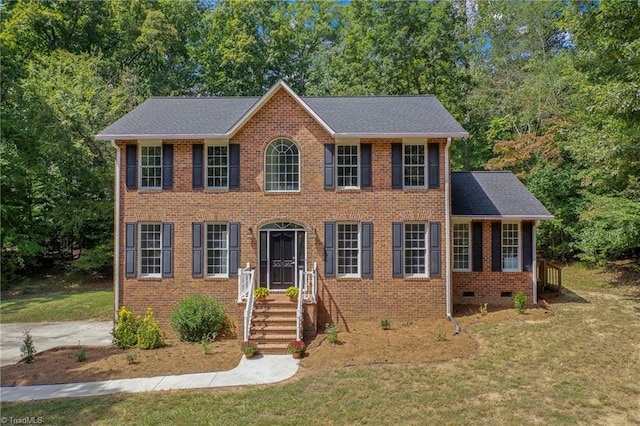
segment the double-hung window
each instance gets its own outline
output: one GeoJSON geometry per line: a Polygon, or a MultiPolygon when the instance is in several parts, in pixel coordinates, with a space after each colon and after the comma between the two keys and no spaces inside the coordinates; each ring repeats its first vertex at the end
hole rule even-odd
{"type": "Polygon", "coordinates": [[[360,224],[356,223],[337,223],[337,275],[344,277],[360,277],[360,224]]]}
{"type": "Polygon", "coordinates": [[[158,144],[156,145],[142,145],[140,151],[140,189],[162,189],[162,145],[158,144]]]}
{"type": "Polygon", "coordinates": [[[145,277],[160,277],[162,272],[162,223],[140,223],[139,239],[140,243],[140,276],[145,277]]]}
{"type": "Polygon", "coordinates": [[[415,276],[427,276],[427,223],[404,223],[404,275],[408,277],[415,276]]]}
{"type": "Polygon", "coordinates": [[[358,145],[337,145],[337,162],[336,166],[337,182],[337,187],[345,189],[350,188],[359,188],[359,160],[358,145]]]}
{"type": "Polygon", "coordinates": [[[502,223],[502,270],[509,272],[517,272],[520,270],[519,231],[519,223],[510,223],[502,223]]]}
{"type": "Polygon", "coordinates": [[[206,226],[206,276],[228,276],[228,250],[229,246],[228,239],[228,228],[226,223],[219,224],[217,223],[208,223],[206,226]]]}
{"type": "Polygon", "coordinates": [[[470,223],[453,223],[453,271],[471,271],[470,258],[470,223]]]}
{"type": "Polygon", "coordinates": [[[403,161],[403,168],[404,188],[426,188],[426,144],[404,144],[403,161]]]}
{"type": "Polygon", "coordinates": [[[228,174],[228,145],[211,145],[207,147],[207,157],[206,162],[207,166],[206,173],[206,187],[209,189],[225,189],[229,187],[228,174]]]}
{"type": "Polygon", "coordinates": [[[299,191],[299,153],[298,148],[294,142],[287,139],[281,138],[270,143],[267,147],[265,155],[265,191],[299,191]]]}

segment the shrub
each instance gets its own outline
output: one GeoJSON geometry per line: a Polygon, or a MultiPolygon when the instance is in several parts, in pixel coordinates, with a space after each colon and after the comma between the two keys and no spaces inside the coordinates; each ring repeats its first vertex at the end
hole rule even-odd
{"type": "Polygon", "coordinates": [[[36,351],[32,336],[30,334],[30,330],[26,329],[23,333],[24,337],[23,343],[21,347],[21,354],[27,364],[33,363],[35,359],[35,355],[36,351]]]}
{"type": "Polygon", "coordinates": [[[482,305],[481,304],[479,311],[480,309],[480,314],[484,316],[485,315],[487,315],[488,311],[488,304],[486,303],[482,305]]]}
{"type": "Polygon", "coordinates": [[[138,324],[132,312],[122,305],[118,312],[118,321],[113,332],[114,340],[117,347],[122,349],[134,347],[137,343],[137,336],[138,324]]]}
{"type": "Polygon", "coordinates": [[[305,351],[306,350],[306,346],[304,342],[300,340],[294,340],[296,341],[291,341],[288,345],[288,349],[289,353],[301,353],[305,351]]]}
{"type": "Polygon", "coordinates": [[[332,324],[326,324],[326,331],[327,337],[326,337],[329,342],[333,344],[337,344],[338,342],[338,330],[336,326],[332,324]]]}
{"type": "Polygon", "coordinates": [[[269,289],[268,289],[264,287],[259,287],[254,290],[254,295],[256,298],[265,297],[269,296],[270,292],[269,289]]]}
{"type": "Polygon", "coordinates": [[[241,347],[241,351],[245,354],[256,354],[259,350],[257,345],[255,342],[251,341],[247,341],[242,343],[241,347]]]}
{"type": "Polygon", "coordinates": [[[82,362],[86,360],[87,356],[86,355],[87,351],[86,347],[78,347],[78,348],[74,350],[74,357],[77,363],[78,362],[82,362]]]}
{"type": "Polygon", "coordinates": [[[298,298],[299,293],[299,289],[297,287],[293,286],[289,287],[288,287],[285,292],[285,295],[290,298],[298,298]]]}
{"type": "Polygon", "coordinates": [[[526,309],[526,305],[527,299],[525,295],[521,289],[514,297],[514,304],[516,312],[520,314],[524,314],[526,309]]]}
{"type": "Polygon", "coordinates": [[[383,330],[389,330],[391,327],[391,320],[387,318],[381,318],[378,322],[378,323],[383,330]]]}
{"type": "Polygon", "coordinates": [[[164,346],[164,341],[163,334],[158,323],[155,319],[153,312],[151,308],[147,308],[147,313],[142,321],[139,325],[137,331],[137,346],[141,349],[155,349],[164,346]]]}
{"type": "Polygon", "coordinates": [[[444,341],[446,340],[446,336],[442,326],[438,326],[435,333],[435,340],[438,341],[444,341]]]}
{"type": "Polygon", "coordinates": [[[137,355],[135,354],[136,353],[126,354],[125,358],[129,366],[130,365],[135,364],[137,359],[137,355]]]}
{"type": "Polygon", "coordinates": [[[228,325],[226,321],[226,310],[222,304],[209,297],[202,295],[193,295],[180,301],[178,307],[175,309],[170,318],[170,324],[173,329],[179,336],[181,340],[195,342],[200,342],[206,337],[210,336],[214,333],[218,334],[228,330],[228,325]]]}
{"type": "Polygon", "coordinates": [[[201,342],[202,347],[204,355],[211,355],[212,353],[212,343],[215,341],[216,335],[215,333],[212,334],[204,337],[201,342]]]}

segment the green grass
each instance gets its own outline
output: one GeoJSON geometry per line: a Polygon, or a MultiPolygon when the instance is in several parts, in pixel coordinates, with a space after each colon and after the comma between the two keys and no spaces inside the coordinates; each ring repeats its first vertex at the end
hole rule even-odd
{"type": "Polygon", "coordinates": [[[104,277],[98,277],[61,272],[32,277],[2,292],[2,299],[0,303],[0,323],[23,322],[58,321],[87,320],[108,320],[113,318],[113,305],[114,307],[112,280],[104,277]]]}
{"type": "Polygon", "coordinates": [[[68,321],[95,319],[96,320],[108,320],[113,318],[113,291],[103,290],[96,290],[80,293],[71,293],[42,296],[34,296],[0,301],[0,319],[1,323],[22,322],[68,321]]]}
{"type": "Polygon", "coordinates": [[[164,392],[25,403],[2,404],[2,415],[14,417],[43,416],[45,424],[67,424],[70,418],[79,423],[102,424],[165,424],[169,423],[286,425],[399,424],[485,424],[500,425],[555,424],[640,424],[640,307],[637,288],[620,289],[596,280],[603,277],[599,271],[572,267],[565,270],[565,283],[573,293],[554,304],[555,315],[545,322],[482,323],[471,330],[480,342],[481,352],[473,359],[423,367],[368,367],[327,371],[307,371],[287,383],[255,388],[164,392]]]}

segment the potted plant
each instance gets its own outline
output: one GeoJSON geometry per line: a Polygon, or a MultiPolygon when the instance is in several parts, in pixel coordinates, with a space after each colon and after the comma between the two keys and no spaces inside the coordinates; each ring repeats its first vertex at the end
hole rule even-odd
{"type": "Polygon", "coordinates": [[[263,287],[259,287],[254,290],[254,296],[256,297],[258,301],[263,302],[265,301],[267,296],[269,296],[270,292],[268,288],[263,287]]]}
{"type": "Polygon", "coordinates": [[[292,341],[288,344],[288,348],[289,352],[293,355],[293,358],[301,358],[306,348],[306,347],[305,343],[301,340],[294,340],[296,341],[292,341]]]}
{"type": "Polygon", "coordinates": [[[285,295],[290,298],[291,301],[293,302],[297,301],[299,293],[299,289],[297,287],[293,286],[290,287],[289,286],[285,292],[285,295]]]}
{"type": "Polygon", "coordinates": [[[241,349],[244,354],[246,358],[251,358],[258,352],[258,348],[256,343],[251,341],[242,342],[241,349]]]}

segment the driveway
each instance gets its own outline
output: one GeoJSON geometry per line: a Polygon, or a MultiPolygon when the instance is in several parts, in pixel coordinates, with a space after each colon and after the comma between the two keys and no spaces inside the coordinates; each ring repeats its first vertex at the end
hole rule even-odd
{"type": "Polygon", "coordinates": [[[0,324],[0,365],[3,366],[17,362],[22,358],[20,348],[24,340],[23,331],[29,329],[37,352],[60,346],[79,345],[109,345],[112,341],[113,321],[70,321],[68,322],[15,323],[0,324]]]}

